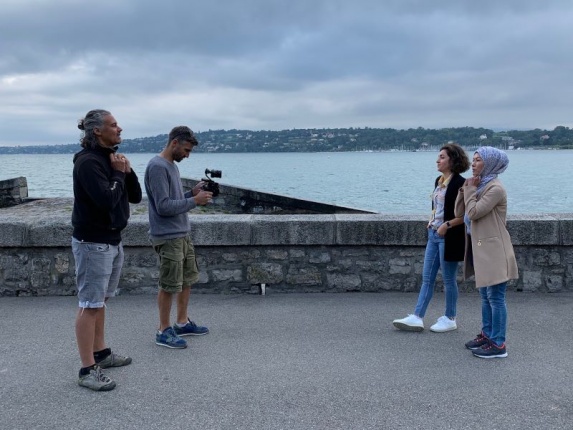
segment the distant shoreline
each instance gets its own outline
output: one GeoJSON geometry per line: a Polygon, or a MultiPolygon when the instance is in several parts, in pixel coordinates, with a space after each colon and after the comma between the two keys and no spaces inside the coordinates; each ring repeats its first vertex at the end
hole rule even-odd
{"type": "MultiPolygon", "coordinates": [[[[559,126],[552,130],[517,130],[497,132],[492,129],[464,127],[437,129],[418,128],[405,130],[365,128],[325,129],[297,129],[276,131],[230,130],[213,130],[195,133],[200,144],[194,152],[205,153],[222,153],[343,152],[422,151],[428,150],[435,151],[448,142],[455,142],[468,149],[487,145],[506,150],[515,149],[573,149],[573,130],[567,127],[559,126]]],[[[78,143],[50,145],[0,146],[0,154],[65,154],[78,152],[81,148],[78,143]]],[[[159,153],[167,142],[167,134],[157,136],[126,139],[121,143],[122,153],[159,153]]]]}
{"type": "MultiPolygon", "coordinates": [[[[437,152],[438,148],[432,148],[428,149],[417,149],[413,150],[389,149],[363,150],[348,150],[326,151],[241,151],[234,152],[230,151],[209,151],[208,153],[215,154],[275,154],[298,153],[328,154],[337,153],[391,153],[398,152],[402,153],[415,152],[437,152]]],[[[49,146],[43,147],[49,152],[35,152],[30,150],[26,150],[26,147],[0,147],[0,155],[19,155],[23,154],[36,155],[57,155],[74,154],[78,152],[82,149],[79,145],[74,145],[74,151],[51,151],[49,146]],[[6,151],[6,149],[12,149],[15,151],[6,151]]],[[[573,150],[573,148],[533,147],[521,148],[499,148],[505,151],[567,151],[573,150]]],[[[161,151],[126,151],[123,146],[120,146],[120,152],[127,154],[156,154],[161,151]]],[[[473,151],[481,146],[461,146],[467,151],[473,151]]],[[[196,151],[196,153],[207,153],[204,151],[196,151]]]]}

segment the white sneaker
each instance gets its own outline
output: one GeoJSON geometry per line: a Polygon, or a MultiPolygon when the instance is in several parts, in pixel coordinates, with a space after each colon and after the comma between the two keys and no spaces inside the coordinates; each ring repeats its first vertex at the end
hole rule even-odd
{"type": "Polygon", "coordinates": [[[434,325],[431,326],[430,329],[433,332],[438,332],[438,333],[450,331],[455,330],[457,329],[457,325],[455,320],[451,320],[451,319],[445,316],[441,316],[434,325]]]}
{"type": "Polygon", "coordinates": [[[393,325],[400,330],[409,331],[419,332],[424,330],[423,320],[417,316],[412,314],[402,319],[397,319],[393,321],[393,325]]]}

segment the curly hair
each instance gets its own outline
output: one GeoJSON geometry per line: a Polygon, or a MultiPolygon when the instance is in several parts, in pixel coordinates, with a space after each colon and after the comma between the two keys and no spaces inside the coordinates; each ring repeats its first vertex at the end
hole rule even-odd
{"type": "Polygon", "coordinates": [[[83,148],[95,148],[100,144],[94,132],[94,128],[101,128],[104,124],[104,118],[112,114],[109,111],[101,109],[96,109],[88,112],[84,118],[78,121],[78,128],[83,132],[80,139],[80,143],[83,148]]]}
{"type": "Polygon", "coordinates": [[[445,150],[450,160],[452,172],[460,174],[466,171],[471,167],[471,163],[464,149],[459,145],[455,143],[448,143],[440,148],[440,151],[445,150]]]}

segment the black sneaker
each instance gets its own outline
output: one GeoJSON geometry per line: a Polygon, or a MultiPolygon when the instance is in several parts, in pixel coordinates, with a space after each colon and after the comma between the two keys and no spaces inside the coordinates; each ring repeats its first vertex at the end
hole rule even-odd
{"type": "Polygon", "coordinates": [[[481,333],[476,336],[476,338],[465,343],[465,347],[470,350],[475,350],[487,344],[490,341],[482,334],[484,333],[481,333]]]}
{"type": "Polygon", "coordinates": [[[506,349],[505,344],[499,347],[492,342],[488,342],[488,343],[480,348],[473,350],[472,353],[475,356],[481,358],[504,358],[508,356],[506,349]]]}

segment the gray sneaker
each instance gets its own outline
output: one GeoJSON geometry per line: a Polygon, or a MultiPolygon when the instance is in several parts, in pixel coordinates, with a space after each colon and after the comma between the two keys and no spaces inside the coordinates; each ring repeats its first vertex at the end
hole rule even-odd
{"type": "Polygon", "coordinates": [[[99,366],[95,366],[88,374],[84,376],[80,376],[78,382],[79,385],[90,389],[96,391],[108,391],[112,390],[116,387],[116,383],[104,374],[99,366]]]}
{"type": "Polygon", "coordinates": [[[124,356],[110,352],[112,353],[102,360],[95,363],[103,369],[106,368],[123,366],[131,364],[133,358],[124,356]]]}

